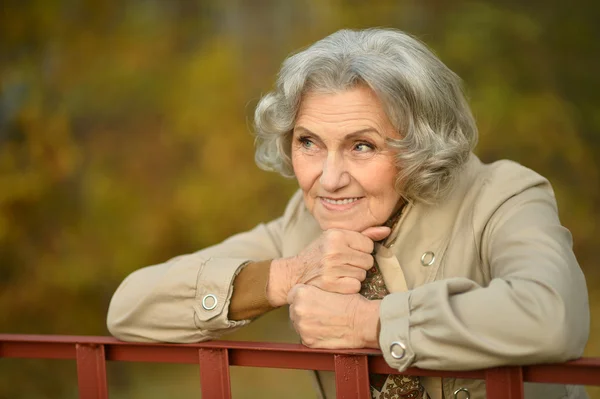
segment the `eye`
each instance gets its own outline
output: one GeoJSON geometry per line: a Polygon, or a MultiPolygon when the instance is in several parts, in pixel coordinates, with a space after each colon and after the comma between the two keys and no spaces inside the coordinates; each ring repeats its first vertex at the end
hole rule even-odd
{"type": "Polygon", "coordinates": [[[367,142],[359,142],[354,145],[354,150],[362,153],[369,152],[375,149],[375,147],[371,144],[367,142]]]}
{"type": "Polygon", "coordinates": [[[306,138],[300,138],[299,140],[303,147],[304,146],[305,148],[309,148],[314,144],[310,139],[306,138]]]}
{"type": "Polygon", "coordinates": [[[315,143],[309,138],[304,136],[301,136],[297,138],[298,143],[300,144],[302,148],[307,149],[309,150],[314,148],[315,147],[315,143]]]}

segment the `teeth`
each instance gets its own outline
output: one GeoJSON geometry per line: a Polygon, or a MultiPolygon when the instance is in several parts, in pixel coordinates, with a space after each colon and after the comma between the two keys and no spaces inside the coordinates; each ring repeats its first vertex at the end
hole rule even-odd
{"type": "Polygon", "coordinates": [[[344,204],[348,204],[354,202],[360,198],[348,198],[341,200],[335,200],[322,197],[323,200],[328,203],[333,204],[341,205],[344,204]]]}

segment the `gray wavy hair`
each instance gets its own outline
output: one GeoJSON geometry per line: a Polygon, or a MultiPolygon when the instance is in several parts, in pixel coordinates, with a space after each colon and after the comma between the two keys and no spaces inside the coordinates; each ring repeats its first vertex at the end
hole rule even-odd
{"type": "Polygon", "coordinates": [[[287,177],[294,177],[290,154],[293,127],[303,94],[309,91],[336,92],[350,89],[363,83],[371,88],[379,98],[392,124],[400,134],[401,139],[388,139],[387,144],[396,151],[396,164],[399,171],[396,181],[396,188],[407,201],[432,203],[444,197],[452,188],[452,182],[477,142],[477,130],[473,116],[463,93],[460,78],[447,67],[420,41],[400,31],[391,29],[368,29],[364,30],[341,30],[288,57],[284,62],[279,73],[275,89],[260,100],[255,111],[256,163],[261,169],[276,171],[287,177]]]}

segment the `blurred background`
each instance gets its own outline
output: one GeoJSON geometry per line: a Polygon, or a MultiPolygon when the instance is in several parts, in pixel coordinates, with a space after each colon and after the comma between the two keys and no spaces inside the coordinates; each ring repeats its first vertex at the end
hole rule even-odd
{"type": "MultiPolygon", "coordinates": [[[[110,297],[122,279],[133,270],[211,245],[233,234],[280,215],[296,183],[258,169],[253,163],[252,111],[260,97],[271,89],[280,63],[290,53],[341,28],[395,27],[416,35],[432,47],[442,60],[463,78],[480,130],[478,154],[485,162],[509,157],[549,177],[556,191],[562,221],[573,233],[575,250],[588,282],[592,314],[591,334],[586,356],[600,356],[600,271],[597,258],[600,209],[599,159],[600,153],[600,3],[591,0],[551,1],[465,1],[249,0],[203,1],[181,0],[4,0],[0,6],[0,333],[14,333],[106,335],[105,316],[110,297]]],[[[192,398],[200,396],[197,366],[125,364],[108,364],[111,398],[192,398]]],[[[76,398],[75,362],[3,359],[0,363],[0,398],[76,398]]],[[[235,368],[232,372],[233,397],[313,397],[306,371],[235,368]]],[[[285,313],[267,316],[230,339],[285,340],[285,313]]],[[[600,398],[600,389],[589,389],[592,398],[600,398]]]]}

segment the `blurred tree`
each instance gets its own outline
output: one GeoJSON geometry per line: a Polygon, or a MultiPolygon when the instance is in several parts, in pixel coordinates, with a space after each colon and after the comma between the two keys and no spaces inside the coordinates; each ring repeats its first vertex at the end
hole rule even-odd
{"type": "MultiPolygon", "coordinates": [[[[478,153],[484,160],[511,158],[535,169],[553,182],[565,225],[573,232],[577,254],[588,278],[593,315],[598,314],[600,276],[594,267],[600,202],[598,166],[600,151],[600,89],[596,71],[600,69],[598,3],[582,0],[568,2],[408,1],[299,0],[284,2],[274,0],[206,2],[142,0],[29,1],[5,0],[0,8],[0,330],[18,333],[106,334],[104,319],[110,296],[124,276],[135,269],[216,243],[228,236],[280,215],[296,184],[254,167],[250,128],[253,106],[271,86],[284,55],[343,27],[390,26],[411,32],[433,47],[442,59],[464,79],[481,132],[478,153]]],[[[53,362],[1,361],[0,398],[74,397],[74,365],[53,362]]],[[[160,389],[149,393],[142,373],[161,374],[153,368],[134,369],[115,365],[110,379],[115,397],[161,397],[160,389]]],[[[236,339],[281,339],[272,327],[285,324],[285,317],[274,315],[239,333],[236,339]]],[[[593,320],[589,354],[598,355],[600,325],[593,320]]],[[[185,371],[172,369],[164,378],[188,379],[189,387],[198,383],[185,371]]],[[[285,392],[287,381],[301,377],[286,374],[271,394],[285,392]]],[[[235,396],[256,396],[256,391],[243,391],[234,379],[235,396]]],[[[261,382],[252,371],[239,371],[239,377],[261,382]]]]}

